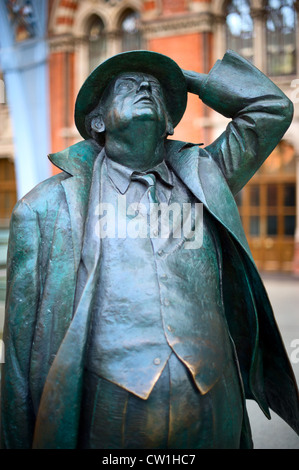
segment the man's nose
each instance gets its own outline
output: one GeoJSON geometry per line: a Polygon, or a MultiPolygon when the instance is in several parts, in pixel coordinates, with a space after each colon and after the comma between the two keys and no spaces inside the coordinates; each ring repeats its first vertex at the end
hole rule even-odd
{"type": "Polygon", "coordinates": [[[149,81],[148,80],[144,80],[139,84],[137,92],[141,91],[147,91],[151,92],[151,85],[149,81]]]}

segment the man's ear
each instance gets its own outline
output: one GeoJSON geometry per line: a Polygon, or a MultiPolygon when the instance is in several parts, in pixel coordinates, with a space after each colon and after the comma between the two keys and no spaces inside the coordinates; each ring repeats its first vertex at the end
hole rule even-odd
{"type": "Polygon", "coordinates": [[[91,126],[92,131],[93,131],[98,134],[99,133],[101,133],[105,131],[105,124],[103,120],[102,115],[95,116],[97,117],[92,118],[90,126],[91,126]]]}
{"type": "Polygon", "coordinates": [[[167,135],[172,135],[174,134],[174,130],[172,121],[168,115],[167,124],[166,131],[167,135]]]}

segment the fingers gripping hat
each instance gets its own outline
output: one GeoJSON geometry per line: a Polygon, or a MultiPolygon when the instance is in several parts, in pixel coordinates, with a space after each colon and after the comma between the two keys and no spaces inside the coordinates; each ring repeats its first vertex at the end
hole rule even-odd
{"type": "Polygon", "coordinates": [[[85,124],[85,118],[98,104],[103,93],[108,84],[121,73],[128,72],[141,72],[149,74],[158,79],[162,87],[167,108],[172,120],[174,128],[179,123],[185,111],[187,102],[187,90],[185,78],[179,66],[173,60],[166,56],[159,53],[142,50],[131,51],[118,54],[108,59],[101,64],[91,73],[82,86],[78,94],[75,106],[75,123],[78,130],[84,139],[89,139],[85,124]]]}

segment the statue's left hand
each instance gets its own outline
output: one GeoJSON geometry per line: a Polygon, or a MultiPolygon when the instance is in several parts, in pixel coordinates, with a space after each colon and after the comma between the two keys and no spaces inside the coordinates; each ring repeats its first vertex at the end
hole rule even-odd
{"type": "Polygon", "coordinates": [[[185,77],[187,86],[187,91],[194,94],[199,95],[204,81],[206,80],[207,76],[207,74],[199,73],[193,71],[185,70],[181,69],[185,77]]]}

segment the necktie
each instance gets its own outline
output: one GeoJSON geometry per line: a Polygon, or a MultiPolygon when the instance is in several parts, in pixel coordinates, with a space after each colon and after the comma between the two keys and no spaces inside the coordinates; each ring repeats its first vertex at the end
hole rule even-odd
{"type": "Polygon", "coordinates": [[[131,177],[132,181],[137,181],[145,185],[147,188],[140,201],[138,207],[138,213],[141,217],[145,217],[147,220],[148,228],[150,237],[154,236],[155,237],[157,236],[159,228],[158,213],[158,206],[159,202],[156,195],[156,178],[153,173],[143,174],[133,173],[131,177]]]}
{"type": "Polygon", "coordinates": [[[147,190],[145,194],[142,198],[140,202],[144,202],[144,197],[146,196],[148,200],[149,203],[158,204],[159,202],[156,195],[156,178],[154,174],[153,173],[143,174],[134,173],[132,176],[132,180],[136,180],[146,185],[147,186],[147,190]]]}

